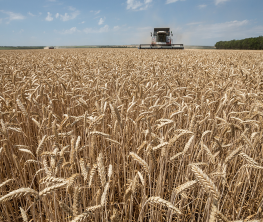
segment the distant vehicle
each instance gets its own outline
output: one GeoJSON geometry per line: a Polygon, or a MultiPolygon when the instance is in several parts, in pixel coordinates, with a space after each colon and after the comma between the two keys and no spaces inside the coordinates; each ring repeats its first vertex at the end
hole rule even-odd
{"type": "Polygon", "coordinates": [[[140,44],[138,48],[139,49],[184,49],[184,48],[183,44],[172,44],[172,37],[173,35],[171,30],[170,32],[170,28],[154,28],[154,32],[153,33],[151,32],[152,41],[151,44],[140,44]]]}
{"type": "Polygon", "coordinates": [[[54,47],[52,46],[50,46],[49,49],[54,49],[54,47]]]}

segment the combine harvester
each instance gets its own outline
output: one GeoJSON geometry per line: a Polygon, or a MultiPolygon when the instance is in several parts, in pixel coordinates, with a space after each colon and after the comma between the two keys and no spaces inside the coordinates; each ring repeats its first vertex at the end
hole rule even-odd
{"type": "Polygon", "coordinates": [[[172,44],[172,38],[171,38],[173,35],[171,30],[170,32],[170,28],[154,28],[154,30],[153,35],[151,31],[152,43],[150,44],[140,44],[138,48],[139,49],[184,49],[184,48],[183,44],[172,44]]]}

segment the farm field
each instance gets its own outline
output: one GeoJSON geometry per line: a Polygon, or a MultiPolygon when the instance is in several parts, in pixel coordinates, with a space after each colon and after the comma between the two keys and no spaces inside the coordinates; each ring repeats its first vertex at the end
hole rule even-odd
{"type": "Polygon", "coordinates": [[[0,51],[0,221],[97,221],[111,222],[124,221],[163,221],[210,221],[261,221],[263,217],[263,79],[263,52],[255,51],[181,50],[95,49],[61,49],[57,50],[0,51]]]}

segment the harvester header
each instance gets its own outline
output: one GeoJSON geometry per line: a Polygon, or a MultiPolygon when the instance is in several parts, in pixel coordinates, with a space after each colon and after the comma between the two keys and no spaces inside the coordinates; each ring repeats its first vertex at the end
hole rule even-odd
{"type": "Polygon", "coordinates": [[[183,44],[173,44],[173,40],[172,38],[173,34],[171,30],[170,32],[170,28],[154,28],[154,32],[153,33],[151,32],[152,41],[151,44],[140,44],[138,48],[141,49],[184,49],[184,48],[183,44]]]}

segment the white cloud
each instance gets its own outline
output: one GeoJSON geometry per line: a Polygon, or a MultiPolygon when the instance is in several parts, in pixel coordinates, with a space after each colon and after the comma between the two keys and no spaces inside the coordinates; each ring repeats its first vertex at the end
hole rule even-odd
{"type": "Polygon", "coordinates": [[[55,17],[58,18],[59,17],[59,13],[56,13],[55,17]]]}
{"type": "Polygon", "coordinates": [[[224,2],[229,1],[227,0],[215,0],[215,5],[217,5],[224,2]]]}
{"type": "Polygon", "coordinates": [[[30,12],[28,12],[28,16],[29,15],[33,17],[36,16],[30,12]]]}
{"type": "Polygon", "coordinates": [[[127,9],[138,10],[146,10],[151,2],[153,1],[151,0],[144,0],[144,2],[139,1],[135,0],[127,0],[127,9]]]}
{"type": "Polygon", "coordinates": [[[114,26],[113,29],[115,31],[119,30],[121,28],[118,26],[114,26]]]}
{"type": "Polygon", "coordinates": [[[109,31],[109,27],[110,26],[106,25],[105,26],[100,28],[100,29],[87,28],[83,30],[85,33],[101,33],[108,32],[109,31]]]}
{"type": "Polygon", "coordinates": [[[189,26],[195,25],[199,25],[203,23],[201,22],[194,22],[190,23],[185,24],[189,26]]]}
{"type": "Polygon", "coordinates": [[[98,23],[98,25],[102,25],[104,23],[105,19],[101,18],[100,19],[98,23]]]}
{"type": "Polygon", "coordinates": [[[178,1],[185,1],[183,0],[166,0],[166,4],[174,3],[178,1]]]}
{"type": "Polygon", "coordinates": [[[76,18],[80,13],[79,11],[72,7],[69,7],[69,10],[72,11],[70,14],[66,13],[64,15],[60,15],[60,19],[63,21],[66,21],[71,20],[76,18]]]}
{"type": "Polygon", "coordinates": [[[200,5],[198,6],[200,9],[205,8],[208,6],[204,4],[205,5],[200,5]]]}
{"type": "Polygon", "coordinates": [[[144,0],[145,4],[151,3],[153,1],[151,0],[145,0],[145,2],[144,0]]]}
{"type": "Polygon", "coordinates": [[[0,12],[1,12],[8,15],[9,17],[5,19],[8,19],[9,21],[16,20],[21,20],[25,19],[25,16],[21,15],[21,14],[8,11],[0,10],[0,12]]]}
{"type": "Polygon", "coordinates": [[[53,19],[52,15],[49,11],[48,14],[46,18],[44,19],[47,21],[52,21],[53,19]]]}
{"type": "Polygon", "coordinates": [[[141,30],[152,30],[153,28],[149,26],[145,27],[139,27],[136,29],[141,30]]]}
{"type": "Polygon", "coordinates": [[[86,22],[84,21],[83,21],[79,24],[84,24],[86,22]]]}
{"type": "Polygon", "coordinates": [[[100,10],[96,11],[91,10],[90,12],[94,13],[95,15],[100,13],[100,10]]]}
{"type": "Polygon", "coordinates": [[[76,27],[73,27],[67,30],[65,30],[59,33],[63,34],[72,34],[78,31],[76,27]]]}
{"type": "Polygon", "coordinates": [[[240,21],[234,20],[235,21],[231,21],[223,23],[206,24],[202,23],[198,24],[198,22],[194,27],[194,23],[189,23],[191,26],[188,31],[186,30],[184,34],[196,39],[210,39],[217,38],[222,40],[226,37],[230,39],[233,38],[243,38],[244,34],[244,30],[247,30],[247,26],[245,29],[245,26],[249,24],[249,21],[247,20],[240,21]]]}

